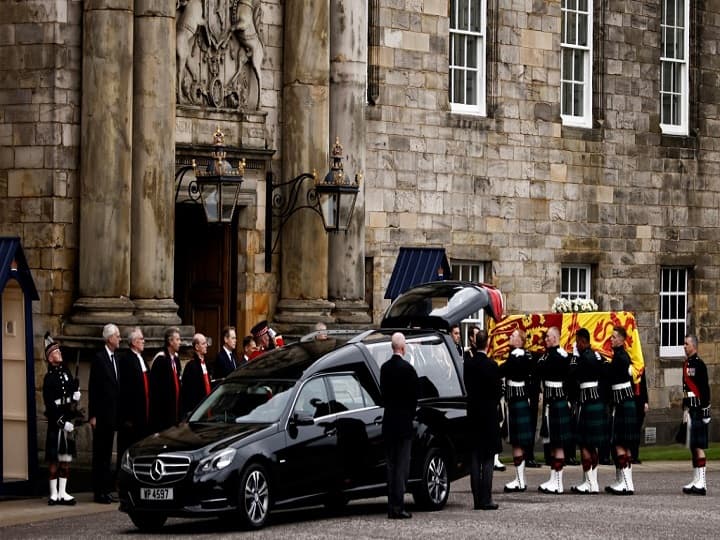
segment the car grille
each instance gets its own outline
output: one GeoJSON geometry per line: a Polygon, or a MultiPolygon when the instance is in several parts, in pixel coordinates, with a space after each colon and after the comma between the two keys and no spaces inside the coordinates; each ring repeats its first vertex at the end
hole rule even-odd
{"type": "Polygon", "coordinates": [[[164,454],[156,456],[142,456],[138,457],[133,460],[133,470],[135,478],[143,482],[160,485],[176,482],[183,479],[189,470],[191,461],[189,457],[180,455],[164,454]]]}

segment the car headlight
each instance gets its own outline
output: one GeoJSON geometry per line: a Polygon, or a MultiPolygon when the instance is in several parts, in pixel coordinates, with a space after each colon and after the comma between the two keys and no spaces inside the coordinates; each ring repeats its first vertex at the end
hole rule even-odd
{"type": "Polygon", "coordinates": [[[125,451],[122,456],[121,463],[121,469],[127,472],[132,474],[132,461],[130,457],[129,451],[125,451]]]}
{"type": "Polygon", "coordinates": [[[204,473],[221,470],[231,464],[236,453],[236,449],[232,448],[227,448],[213,454],[200,461],[196,470],[197,473],[204,473]]]}

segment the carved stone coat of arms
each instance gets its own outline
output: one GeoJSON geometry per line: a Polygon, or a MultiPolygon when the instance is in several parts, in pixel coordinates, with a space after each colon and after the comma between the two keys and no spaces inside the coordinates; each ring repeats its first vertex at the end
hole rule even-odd
{"type": "Polygon", "coordinates": [[[261,69],[264,55],[264,46],[261,30],[262,9],[261,0],[177,0],[176,35],[177,77],[177,104],[192,105],[222,109],[246,111],[259,109],[262,75],[261,69]]]}

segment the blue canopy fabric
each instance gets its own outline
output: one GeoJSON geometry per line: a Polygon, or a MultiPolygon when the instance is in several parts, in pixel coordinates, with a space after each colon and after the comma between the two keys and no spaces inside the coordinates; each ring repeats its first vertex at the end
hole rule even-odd
{"type": "Polygon", "coordinates": [[[428,282],[452,279],[450,266],[444,248],[419,248],[401,247],[385,294],[384,298],[393,300],[411,287],[428,282]]]}

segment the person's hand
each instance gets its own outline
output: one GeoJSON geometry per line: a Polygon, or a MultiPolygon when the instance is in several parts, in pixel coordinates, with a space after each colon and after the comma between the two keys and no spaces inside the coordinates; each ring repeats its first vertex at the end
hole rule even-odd
{"type": "Polygon", "coordinates": [[[682,422],[686,424],[690,422],[690,417],[689,410],[685,409],[683,412],[683,415],[682,422]]]}
{"type": "Polygon", "coordinates": [[[72,399],[77,402],[79,402],[81,398],[81,392],[79,391],[75,391],[72,396],[72,399]]]}
{"type": "Polygon", "coordinates": [[[90,425],[93,430],[96,426],[96,417],[91,417],[88,422],[90,425]]]}
{"type": "Polygon", "coordinates": [[[702,419],[703,423],[707,425],[711,422],[711,407],[709,406],[702,409],[703,414],[703,418],[702,419]]]}
{"type": "Polygon", "coordinates": [[[64,424],[63,428],[65,432],[70,433],[74,431],[74,425],[70,422],[66,421],[64,424]]]}
{"type": "Polygon", "coordinates": [[[644,405],[644,412],[647,413],[649,409],[649,405],[650,404],[646,403],[644,405]]]}

